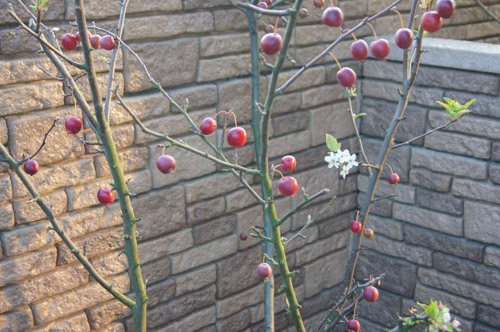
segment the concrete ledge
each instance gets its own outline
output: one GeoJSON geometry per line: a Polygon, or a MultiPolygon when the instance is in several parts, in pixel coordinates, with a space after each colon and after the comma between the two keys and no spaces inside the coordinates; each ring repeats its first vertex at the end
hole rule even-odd
{"type": "MultiPolygon", "coordinates": [[[[470,70],[489,73],[500,74],[500,45],[475,42],[444,39],[426,37],[423,44],[425,52],[422,57],[422,64],[446,68],[470,70]]],[[[403,52],[395,45],[393,36],[382,36],[390,42],[391,46],[391,52],[386,60],[402,61],[403,52]]]]}

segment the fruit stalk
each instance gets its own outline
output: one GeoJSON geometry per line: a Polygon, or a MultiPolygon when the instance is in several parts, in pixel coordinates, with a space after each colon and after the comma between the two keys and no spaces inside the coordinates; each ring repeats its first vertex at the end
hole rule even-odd
{"type": "Polygon", "coordinates": [[[125,251],[127,257],[131,282],[136,298],[136,302],[132,309],[133,313],[133,321],[134,331],[146,331],[146,323],[147,297],[145,284],[142,275],[139,259],[137,242],[136,219],[130,198],[130,194],[125,179],[123,169],[120,164],[116,148],[108,121],[103,111],[102,101],[96,79],[96,74],[93,59],[89,51],[90,47],[87,32],[88,29],[85,16],[83,0],[75,0],[75,9],[78,28],[81,36],[86,35],[82,40],[82,45],[88,79],[92,93],[97,121],[96,133],[103,145],[104,153],[109,164],[113,179],[115,188],[118,194],[123,219],[125,251]]]}

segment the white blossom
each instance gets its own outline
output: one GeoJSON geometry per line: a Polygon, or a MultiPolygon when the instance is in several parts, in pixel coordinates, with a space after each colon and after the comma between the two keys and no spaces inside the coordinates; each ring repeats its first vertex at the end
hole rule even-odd
{"type": "Polygon", "coordinates": [[[354,154],[352,154],[347,161],[347,166],[349,169],[353,167],[357,167],[359,165],[357,161],[356,163],[356,155],[354,154]]]}
{"type": "Polygon", "coordinates": [[[344,180],[346,176],[349,172],[349,168],[345,165],[342,166],[342,171],[340,173],[341,176],[343,176],[344,180]]]}
{"type": "Polygon", "coordinates": [[[447,323],[451,321],[451,316],[450,314],[446,312],[446,313],[443,314],[443,320],[446,324],[447,323]]]}

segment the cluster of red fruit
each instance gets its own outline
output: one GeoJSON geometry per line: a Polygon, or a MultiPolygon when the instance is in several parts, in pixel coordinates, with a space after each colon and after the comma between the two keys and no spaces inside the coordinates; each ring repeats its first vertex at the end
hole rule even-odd
{"type": "MultiPolygon", "coordinates": [[[[363,289],[363,296],[366,301],[371,302],[375,302],[377,301],[379,297],[379,293],[378,289],[373,286],[369,286],[363,289]]],[[[352,319],[347,322],[347,327],[346,325],[347,330],[356,332],[360,331],[360,325],[359,321],[355,319],[352,319]]]]}
{"type": "MultiPolygon", "coordinates": [[[[97,49],[101,47],[106,50],[110,50],[114,49],[115,45],[115,41],[113,37],[109,35],[107,35],[101,38],[101,36],[97,34],[92,34],[88,32],[90,42],[92,49],[97,49]]],[[[62,37],[61,43],[64,48],[69,51],[74,50],[77,46],[77,45],[81,40],[79,32],[75,36],[71,33],[67,33],[62,37]]]]}
{"type": "Polygon", "coordinates": [[[438,0],[435,11],[429,11],[423,14],[421,21],[421,24],[424,30],[432,33],[437,31],[441,28],[442,24],[442,18],[450,18],[453,14],[456,6],[454,0],[438,0]]]}

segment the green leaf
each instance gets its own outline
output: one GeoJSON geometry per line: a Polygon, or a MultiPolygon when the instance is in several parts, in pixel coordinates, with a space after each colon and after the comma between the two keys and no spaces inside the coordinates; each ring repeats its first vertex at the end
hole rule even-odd
{"type": "Polygon", "coordinates": [[[475,97],[474,99],[473,99],[469,101],[465,104],[462,106],[467,109],[470,105],[476,101],[475,97]]]}
{"type": "Polygon", "coordinates": [[[436,103],[437,103],[446,109],[448,113],[452,112],[451,107],[447,104],[444,103],[440,101],[436,101],[436,103]]]}
{"type": "Polygon", "coordinates": [[[358,113],[360,114],[356,114],[352,117],[354,117],[354,119],[358,119],[357,118],[365,116],[367,113],[358,113]]]}
{"type": "Polygon", "coordinates": [[[339,150],[341,146],[335,138],[331,135],[330,134],[326,134],[326,144],[329,149],[334,152],[335,152],[339,150]]]}

